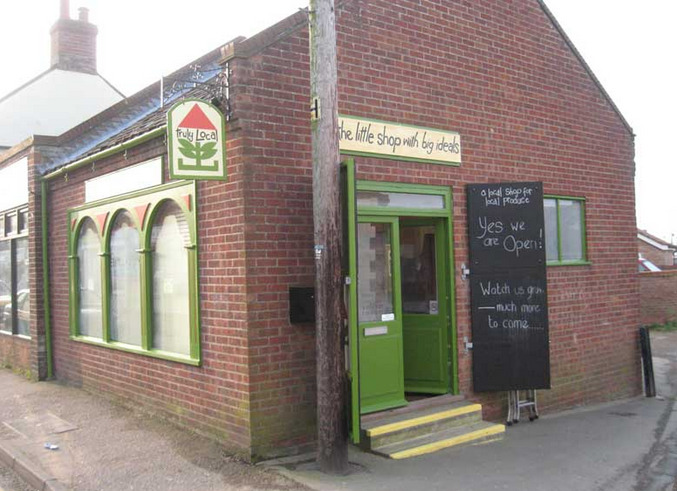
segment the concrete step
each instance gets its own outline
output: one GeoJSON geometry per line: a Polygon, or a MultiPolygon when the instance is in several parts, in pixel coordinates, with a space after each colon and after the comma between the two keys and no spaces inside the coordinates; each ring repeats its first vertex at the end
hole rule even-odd
{"type": "Polygon", "coordinates": [[[362,424],[364,438],[363,442],[366,448],[372,449],[389,445],[453,428],[475,424],[481,421],[481,405],[462,401],[449,403],[443,405],[425,406],[416,411],[404,413],[385,413],[378,419],[373,419],[362,424]]]}
{"type": "Polygon", "coordinates": [[[407,406],[369,414],[362,415],[361,420],[363,426],[374,421],[378,421],[386,417],[403,414],[407,414],[419,411],[426,408],[439,407],[466,400],[463,395],[456,395],[446,394],[432,397],[424,397],[420,399],[409,402],[407,406]]]}
{"type": "Polygon", "coordinates": [[[401,459],[413,457],[430,453],[446,448],[479,443],[485,443],[502,439],[505,431],[505,426],[481,421],[469,425],[452,428],[437,432],[427,434],[395,443],[371,448],[372,452],[393,459],[401,459]]]}

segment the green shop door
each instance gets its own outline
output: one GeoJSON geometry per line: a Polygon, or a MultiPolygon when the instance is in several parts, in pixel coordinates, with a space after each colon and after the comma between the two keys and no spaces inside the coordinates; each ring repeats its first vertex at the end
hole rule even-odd
{"type": "Polygon", "coordinates": [[[452,195],[449,187],[365,181],[356,181],[354,160],[343,162],[345,237],[347,247],[344,268],[346,276],[346,304],[349,315],[348,367],[351,384],[351,437],[354,444],[360,441],[361,415],[406,405],[405,392],[433,395],[458,392],[458,378],[454,346],[456,342],[454,304],[453,254],[451,237],[452,219],[452,195]]]}
{"type": "Polygon", "coordinates": [[[401,291],[403,319],[403,338],[405,391],[413,393],[444,394],[449,392],[450,366],[448,332],[449,321],[448,308],[449,300],[447,292],[447,263],[445,255],[447,244],[445,237],[445,219],[435,219],[401,218],[400,223],[400,247],[401,291]]]}
{"type": "Polygon", "coordinates": [[[397,218],[360,216],[357,227],[357,251],[359,358],[360,398],[361,413],[368,413],[406,405],[404,393],[404,372],[402,336],[402,321],[399,249],[399,222],[397,218]]]}
{"type": "Polygon", "coordinates": [[[448,300],[446,285],[446,245],[444,220],[397,217],[360,216],[357,227],[359,332],[361,412],[366,413],[406,405],[405,392],[433,394],[443,394],[449,392],[448,300]]]}

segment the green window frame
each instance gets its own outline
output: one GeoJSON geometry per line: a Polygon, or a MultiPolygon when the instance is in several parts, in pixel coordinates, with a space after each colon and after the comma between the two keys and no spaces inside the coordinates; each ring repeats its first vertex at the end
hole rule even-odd
{"type": "Polygon", "coordinates": [[[590,264],[587,257],[586,222],[585,217],[586,199],[582,197],[549,195],[544,195],[545,232],[547,266],[586,265],[590,264]],[[567,224],[573,224],[573,232],[567,228],[567,224]],[[572,218],[577,218],[576,222],[571,222],[572,218]],[[570,207],[574,210],[574,214],[569,211],[570,207]],[[575,213],[576,206],[579,213],[575,213]]]}
{"type": "Polygon", "coordinates": [[[0,212],[0,255],[2,255],[0,267],[0,334],[17,336],[26,339],[30,339],[30,307],[31,303],[28,273],[29,269],[28,216],[28,209],[23,206],[0,212]]]}
{"type": "Polygon", "coordinates": [[[90,203],[68,211],[69,297],[70,339],[80,342],[196,366],[201,364],[197,237],[197,189],[195,181],[181,181],[157,186],[143,190],[90,203]],[[162,212],[169,204],[181,219],[185,235],[182,245],[186,250],[187,266],[184,270],[187,274],[185,289],[188,293],[188,349],[181,353],[158,349],[153,340],[154,324],[153,230],[157,220],[162,218],[162,212]],[[138,233],[139,243],[135,250],[139,258],[138,270],[141,333],[138,345],[112,340],[111,332],[112,275],[111,238],[117,217],[124,214],[132,218],[132,224],[138,233]],[[82,334],[80,326],[81,310],[80,259],[78,255],[78,242],[83,226],[93,222],[96,226],[100,242],[101,298],[101,314],[102,333],[100,337],[82,334]]]}

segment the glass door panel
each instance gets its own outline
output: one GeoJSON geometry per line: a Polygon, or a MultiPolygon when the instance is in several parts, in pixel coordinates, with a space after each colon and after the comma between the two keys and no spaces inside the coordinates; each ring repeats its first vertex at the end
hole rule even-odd
{"type": "Polygon", "coordinates": [[[397,218],[360,217],[357,229],[359,330],[360,397],[361,413],[367,413],[405,405],[402,336],[402,319],[400,287],[399,246],[399,227],[397,218]]]}
{"type": "Polygon", "coordinates": [[[375,322],[387,320],[394,316],[393,303],[392,253],[391,238],[391,224],[385,223],[359,223],[358,228],[358,253],[359,257],[358,268],[359,322],[375,322]]]}
{"type": "Polygon", "coordinates": [[[405,314],[437,314],[438,310],[437,283],[435,249],[435,226],[402,226],[400,234],[403,312],[405,314]]]}
{"type": "Polygon", "coordinates": [[[402,219],[400,230],[401,254],[400,252],[403,317],[403,335],[405,388],[407,392],[440,394],[449,392],[448,337],[447,296],[446,290],[445,229],[444,220],[424,219],[402,219]]]}

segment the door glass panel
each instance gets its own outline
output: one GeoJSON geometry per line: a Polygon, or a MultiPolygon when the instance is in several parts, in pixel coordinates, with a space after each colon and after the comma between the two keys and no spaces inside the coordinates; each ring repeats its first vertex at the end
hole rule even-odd
{"type": "Polygon", "coordinates": [[[12,296],[11,298],[12,288],[11,245],[10,240],[0,241],[0,330],[12,333],[13,328],[12,309],[12,296]]]}
{"type": "Polygon", "coordinates": [[[400,250],[401,264],[402,304],[403,314],[438,314],[438,305],[435,255],[435,226],[425,226],[423,227],[401,227],[400,238],[400,250]]]}
{"type": "Polygon", "coordinates": [[[17,303],[17,315],[18,321],[17,330],[17,334],[26,335],[30,335],[29,327],[30,307],[29,272],[29,261],[28,238],[21,238],[16,241],[16,273],[17,303]]]}
{"type": "Polygon", "coordinates": [[[444,197],[440,195],[385,192],[371,191],[358,191],[357,196],[357,201],[358,207],[378,207],[393,208],[416,209],[437,209],[441,210],[445,208],[444,197]]]}
{"type": "Polygon", "coordinates": [[[376,322],[394,320],[392,271],[391,234],[391,225],[386,223],[359,223],[358,228],[358,288],[359,322],[376,322]]]}

